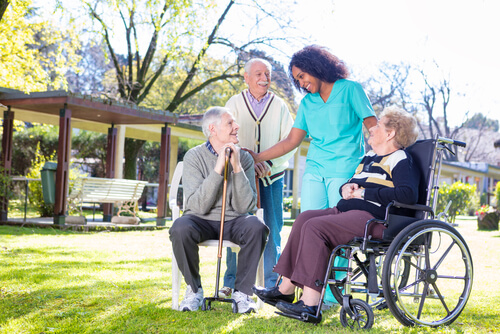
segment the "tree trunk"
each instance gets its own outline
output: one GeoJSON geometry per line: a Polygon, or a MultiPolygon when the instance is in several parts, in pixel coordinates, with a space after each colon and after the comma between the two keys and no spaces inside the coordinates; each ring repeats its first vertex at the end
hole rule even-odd
{"type": "Polygon", "coordinates": [[[0,0],[0,22],[9,4],[9,0],[0,0]]]}
{"type": "Polygon", "coordinates": [[[129,179],[136,180],[137,164],[137,160],[138,154],[145,142],[144,140],[139,140],[130,138],[126,138],[125,141],[124,154],[126,158],[124,166],[124,171],[123,175],[125,179],[129,179]]]}

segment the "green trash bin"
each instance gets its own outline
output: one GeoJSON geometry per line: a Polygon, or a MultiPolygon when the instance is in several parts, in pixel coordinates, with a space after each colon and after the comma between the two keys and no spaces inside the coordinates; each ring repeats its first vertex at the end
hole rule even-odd
{"type": "Polygon", "coordinates": [[[57,163],[53,162],[46,162],[41,170],[41,175],[42,187],[43,197],[46,204],[55,204],[55,178],[57,167],[57,163]]]}

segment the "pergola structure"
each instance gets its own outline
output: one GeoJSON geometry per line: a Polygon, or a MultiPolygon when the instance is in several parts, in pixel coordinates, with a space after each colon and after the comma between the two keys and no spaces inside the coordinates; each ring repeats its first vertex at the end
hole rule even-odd
{"type": "MultiPolygon", "coordinates": [[[[12,163],[12,151],[13,123],[14,119],[30,122],[59,125],[59,141],[57,155],[57,168],[55,182],[55,196],[54,223],[64,225],[67,202],[68,182],[72,128],[87,130],[108,134],[106,165],[106,178],[122,178],[122,166],[125,137],[147,140],[161,141],[160,163],[157,214],[157,220],[158,224],[164,223],[167,210],[167,198],[170,163],[170,152],[171,126],[177,124],[178,116],[170,112],[140,107],[130,104],[61,91],[55,91],[26,94],[15,90],[0,88],[0,103],[6,107],[3,113],[3,127],[1,163],[6,173],[10,174],[12,163]]],[[[6,221],[8,217],[8,199],[4,194],[0,194],[0,199],[2,204],[0,220],[6,221]]],[[[112,215],[112,208],[110,204],[104,207],[105,220],[110,219],[112,215]]],[[[174,153],[176,161],[177,144],[174,153]]]]}

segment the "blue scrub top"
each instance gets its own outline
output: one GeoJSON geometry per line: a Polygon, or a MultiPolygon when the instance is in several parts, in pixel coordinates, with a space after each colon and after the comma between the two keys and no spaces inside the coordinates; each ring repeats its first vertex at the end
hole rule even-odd
{"type": "Polygon", "coordinates": [[[307,156],[305,172],[322,176],[320,177],[348,178],[352,176],[364,153],[364,140],[362,130],[362,123],[365,118],[375,115],[373,108],[365,92],[359,83],[345,79],[340,79],[335,82],[328,100],[324,102],[319,93],[309,93],[302,100],[293,126],[306,132],[312,138],[307,156]]]}

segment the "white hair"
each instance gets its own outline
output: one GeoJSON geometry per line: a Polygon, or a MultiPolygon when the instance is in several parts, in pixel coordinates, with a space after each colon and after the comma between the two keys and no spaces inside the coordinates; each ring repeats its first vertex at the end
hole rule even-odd
{"type": "Polygon", "coordinates": [[[209,126],[212,124],[216,125],[214,126],[219,126],[221,122],[222,116],[222,115],[226,113],[231,114],[229,109],[224,107],[212,107],[206,111],[203,117],[202,124],[202,130],[204,134],[207,139],[210,137],[210,131],[209,126]]]}
{"type": "Polygon", "coordinates": [[[252,65],[255,63],[259,62],[265,65],[268,70],[269,70],[270,74],[272,73],[272,67],[270,63],[266,60],[261,58],[254,58],[250,60],[245,64],[244,69],[245,73],[249,74],[251,70],[252,65]]]}

